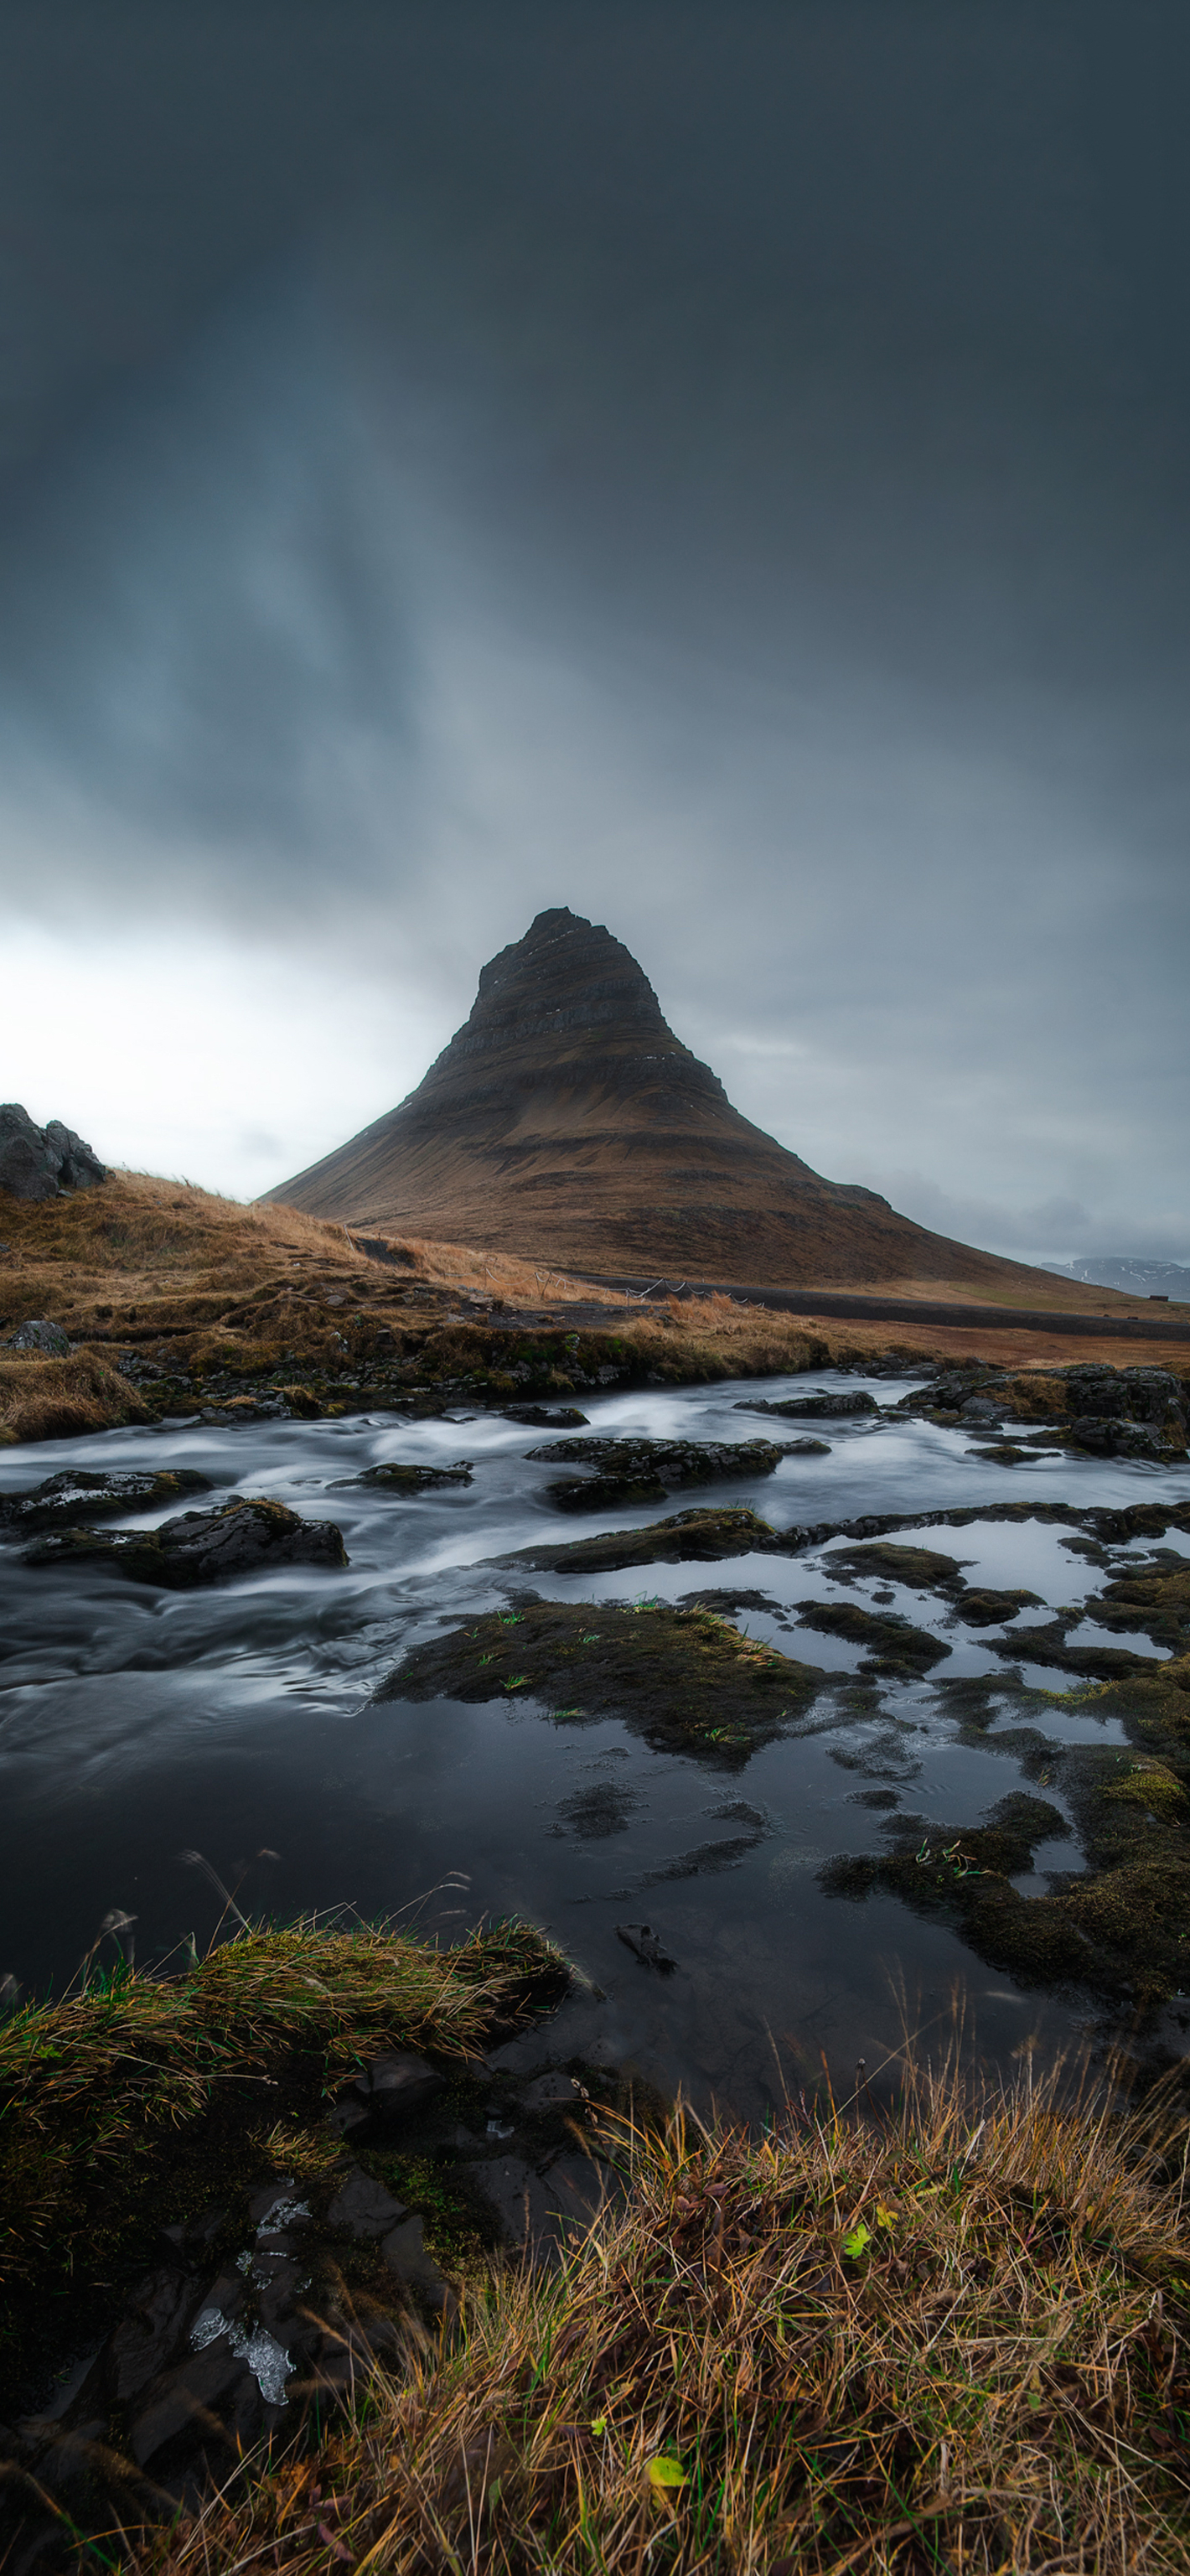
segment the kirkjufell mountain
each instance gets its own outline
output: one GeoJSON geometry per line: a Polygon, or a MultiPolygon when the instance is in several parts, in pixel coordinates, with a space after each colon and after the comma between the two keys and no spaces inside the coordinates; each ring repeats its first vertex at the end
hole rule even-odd
{"type": "Polygon", "coordinates": [[[917,1280],[959,1282],[993,1297],[1034,1278],[1028,1270],[924,1231],[867,1188],[830,1182],[737,1112],[718,1078],[670,1030],[642,967],[607,929],[559,907],[539,913],[526,934],[482,968],[472,1014],[405,1101],[268,1197],[370,1231],[467,1243],[578,1270],[795,1286],[917,1280]]]}

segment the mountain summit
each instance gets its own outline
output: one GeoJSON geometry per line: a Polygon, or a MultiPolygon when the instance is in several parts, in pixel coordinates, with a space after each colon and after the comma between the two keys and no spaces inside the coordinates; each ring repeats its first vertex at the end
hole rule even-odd
{"type": "Polygon", "coordinates": [[[540,912],[525,935],[482,968],[473,1011],[408,1099],[268,1197],[365,1228],[501,1249],[577,1270],[654,1273],[785,1285],[943,1279],[994,1290],[1024,1270],[925,1232],[867,1189],[830,1182],[734,1110],[717,1076],[673,1035],[641,966],[607,929],[559,908],[540,912]]]}

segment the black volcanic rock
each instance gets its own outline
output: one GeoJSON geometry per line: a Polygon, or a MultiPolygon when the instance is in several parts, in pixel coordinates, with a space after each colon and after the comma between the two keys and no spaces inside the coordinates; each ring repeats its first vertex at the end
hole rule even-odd
{"type": "Polygon", "coordinates": [[[340,1531],[334,1523],[307,1521],[273,1499],[238,1496],[216,1509],[183,1513],[152,1530],[102,1531],[75,1526],[42,1538],[25,1551],[25,1562],[39,1567],[91,1561],[136,1582],[178,1591],[248,1576],[290,1564],[335,1569],[348,1563],[340,1531]]]}
{"type": "Polygon", "coordinates": [[[471,1015],[409,1098],[326,1158],[267,1195],[272,1199],[367,1230],[489,1247],[585,1272],[796,1283],[942,1279],[995,1294],[1034,1277],[1024,1268],[930,1235],[865,1188],[828,1181],[734,1110],[715,1074],[673,1035],[643,969],[607,929],[557,907],[539,914],[526,934],[482,969],[471,1015]]]}
{"type": "Polygon", "coordinates": [[[18,1103],[0,1104],[0,1189],[19,1199],[35,1201],[54,1197],[63,1192],[100,1183],[106,1178],[106,1170],[88,1145],[60,1121],[52,1120],[45,1129],[38,1128],[18,1103]]]}

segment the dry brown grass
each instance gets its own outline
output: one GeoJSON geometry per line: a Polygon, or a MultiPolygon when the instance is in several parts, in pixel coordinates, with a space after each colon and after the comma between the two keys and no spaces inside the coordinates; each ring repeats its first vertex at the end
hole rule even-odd
{"type": "MultiPolygon", "coordinates": [[[[0,1236],[8,1246],[0,1273],[0,1337],[33,1316],[61,1322],[78,1349],[67,1362],[0,1357],[0,1440],[66,1436],[144,1417],[126,1384],[101,1368],[106,1353],[132,1345],[166,1374],[284,1372],[285,1384],[299,1385],[303,1370],[335,1374],[376,1348],[376,1328],[388,1324],[407,1353],[428,1335],[445,1351],[455,1326],[454,1299],[472,1320],[459,1323],[460,1367],[479,1365],[478,1300],[491,1299],[490,1331],[504,1334],[548,1308],[565,1331],[567,1310],[585,1308],[584,1336],[599,1332],[602,1312],[620,1344],[668,1382],[819,1367],[889,1349],[943,1359],[969,1356],[1036,1372],[1095,1354],[1095,1342],[1014,1330],[793,1317],[717,1294],[646,1309],[625,1324],[621,1297],[537,1264],[465,1245],[389,1236],[398,1262],[381,1265],[364,1254],[344,1227],[278,1204],[244,1206],[179,1182],[116,1172],[100,1187],[42,1204],[0,1200],[0,1236]]],[[[1170,1361],[1167,1347],[1142,1340],[1107,1345],[1113,1363],[1170,1361]]]]}
{"type": "Polygon", "coordinates": [[[151,1417],[130,1386],[93,1351],[82,1350],[64,1359],[0,1356],[0,1445],[80,1435],[122,1424],[148,1421],[151,1417]]]}
{"type": "Polygon", "coordinates": [[[952,2068],[907,2080],[899,2109],[794,2116],[762,2141],[676,2119],[665,2138],[620,2133],[630,2184],[552,2274],[511,2263],[464,2287],[460,2333],[434,2342],[411,2328],[406,2368],[359,2385],[354,2411],[333,2421],[315,2444],[260,2462],[174,2526],[105,2537],[128,2576],[193,2576],[258,2567],[310,2576],[339,2564],[423,2576],[642,2576],[645,2568],[689,2576],[979,2576],[1150,2576],[1190,2566],[1190,2368],[1182,2170],[1162,2170],[1151,2128],[1028,2079],[974,2101],[952,2068]]]}

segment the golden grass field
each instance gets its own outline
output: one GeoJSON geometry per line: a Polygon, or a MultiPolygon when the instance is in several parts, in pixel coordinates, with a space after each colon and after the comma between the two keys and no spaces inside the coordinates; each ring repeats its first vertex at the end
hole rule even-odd
{"type": "MultiPolygon", "coordinates": [[[[275,1204],[240,1205],[187,1184],[115,1172],[99,1187],[46,1203],[0,1202],[0,1337],[32,1317],[59,1322],[76,1348],[63,1360],[0,1351],[0,1440],[42,1440],[154,1417],[113,1361],[130,1349],[162,1372],[306,1375],[344,1370],[343,1354],[371,1349],[385,1333],[406,1354],[429,1347],[431,1362],[464,1365],[525,1319],[534,1328],[581,1318],[585,1337],[607,1329],[646,1375],[654,1366],[665,1380],[774,1373],[896,1349],[945,1360],[971,1356],[1029,1371],[1089,1358],[1183,1366],[1190,1352],[1151,1341],[1026,1332],[994,1308],[985,1327],[792,1317],[720,1296],[677,1299],[626,1314],[623,1296],[536,1264],[476,1247],[392,1236],[393,1263],[369,1259],[342,1225],[275,1204]]],[[[1037,1272],[1037,1304],[1128,1314],[1130,1302],[1099,1291],[1073,1291],[1037,1272]]],[[[918,1299],[964,1293],[961,1281],[889,1282],[888,1293],[918,1299]]]]}

